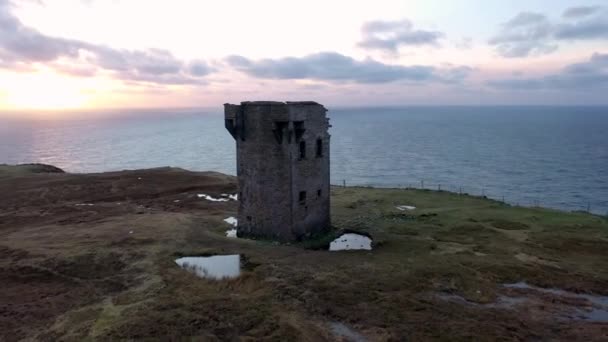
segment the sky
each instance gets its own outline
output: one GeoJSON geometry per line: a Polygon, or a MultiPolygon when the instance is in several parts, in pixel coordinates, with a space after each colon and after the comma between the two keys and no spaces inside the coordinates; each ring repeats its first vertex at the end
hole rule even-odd
{"type": "Polygon", "coordinates": [[[0,0],[0,110],[136,108],[163,107],[211,107],[251,100],[311,100],[333,106],[456,105],[608,105],[608,1],[561,0],[400,0],[349,1],[305,0],[210,1],[187,0],[162,1],[112,0],[0,0]]]}

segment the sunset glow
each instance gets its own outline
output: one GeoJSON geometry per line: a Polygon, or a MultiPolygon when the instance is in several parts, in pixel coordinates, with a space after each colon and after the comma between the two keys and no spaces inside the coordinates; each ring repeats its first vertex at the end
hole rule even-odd
{"type": "Polygon", "coordinates": [[[488,1],[474,0],[454,2],[381,0],[373,2],[312,1],[297,3],[271,0],[256,2],[231,0],[211,5],[199,1],[155,2],[144,5],[135,1],[50,1],[0,0],[0,109],[55,109],[182,106],[186,107],[213,106],[226,102],[253,98],[318,99],[332,105],[483,104],[605,104],[608,84],[608,49],[608,6],[597,6],[591,1],[488,1]],[[585,70],[586,74],[576,73],[574,69],[585,70]]]}
{"type": "Polygon", "coordinates": [[[86,94],[86,90],[83,86],[82,81],[77,80],[50,72],[39,72],[35,73],[29,73],[15,76],[10,74],[2,78],[2,87],[6,87],[7,91],[5,95],[5,99],[7,107],[29,109],[65,109],[87,107],[89,103],[90,96],[86,94]]]}

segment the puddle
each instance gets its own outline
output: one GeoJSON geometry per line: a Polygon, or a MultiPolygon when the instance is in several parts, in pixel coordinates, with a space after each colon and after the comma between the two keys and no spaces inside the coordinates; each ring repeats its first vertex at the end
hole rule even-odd
{"type": "Polygon", "coordinates": [[[578,298],[582,298],[587,300],[596,305],[601,306],[608,307],[608,296],[604,296],[584,294],[580,294],[560,289],[554,288],[543,288],[527,284],[526,282],[516,282],[518,283],[507,284],[503,284],[503,286],[509,288],[528,289],[560,296],[564,296],[578,298]]]}
{"type": "Polygon", "coordinates": [[[551,294],[557,296],[583,299],[590,303],[591,307],[587,309],[583,309],[579,307],[576,308],[576,317],[573,319],[578,319],[599,322],[608,322],[608,296],[604,296],[585,294],[581,294],[556,288],[543,288],[528,284],[522,281],[522,282],[507,284],[503,284],[503,287],[509,288],[529,290],[551,294]]]}
{"type": "Polygon", "coordinates": [[[461,296],[453,294],[446,294],[442,293],[437,295],[437,297],[443,300],[456,303],[478,307],[487,308],[493,308],[512,309],[521,304],[525,303],[528,300],[524,297],[519,297],[499,296],[495,302],[489,303],[479,303],[467,300],[467,299],[461,296]]]}
{"type": "Polygon", "coordinates": [[[528,309],[540,310],[551,314],[553,318],[561,319],[576,320],[590,322],[608,322],[608,296],[601,296],[585,294],[580,294],[555,288],[543,288],[527,284],[526,282],[519,282],[510,284],[501,285],[506,288],[527,290],[550,294],[559,297],[564,297],[559,301],[549,298],[536,297],[529,293],[523,294],[519,292],[520,296],[508,296],[502,295],[498,296],[496,301],[491,303],[479,303],[470,301],[463,297],[455,294],[450,294],[444,293],[436,294],[437,298],[450,302],[482,308],[515,309],[519,306],[525,304],[528,309]],[[583,299],[587,301],[587,305],[574,302],[565,300],[568,298],[583,299]]]}
{"type": "Polygon", "coordinates": [[[221,196],[223,197],[227,197],[232,200],[237,201],[238,199],[238,194],[230,194],[222,193],[221,196]]]}
{"type": "Polygon", "coordinates": [[[406,205],[399,205],[401,206],[396,206],[396,209],[403,211],[408,210],[415,210],[416,208],[417,207],[406,205]]]}
{"type": "Polygon", "coordinates": [[[527,298],[523,297],[515,297],[503,296],[499,296],[496,302],[487,304],[488,307],[505,308],[512,308],[516,306],[524,303],[527,302],[527,298]]]}
{"type": "Polygon", "coordinates": [[[225,222],[231,225],[236,227],[238,223],[238,220],[234,217],[229,217],[223,220],[225,221],[225,222]]]}
{"type": "Polygon", "coordinates": [[[240,275],[240,255],[219,255],[204,257],[184,257],[174,260],[178,265],[187,271],[195,273],[199,277],[218,280],[235,278],[240,275]]]}
{"type": "Polygon", "coordinates": [[[590,311],[587,311],[579,310],[579,314],[582,318],[582,319],[594,322],[608,322],[608,309],[600,309],[594,308],[590,311]]]}
{"type": "Polygon", "coordinates": [[[369,237],[363,235],[351,233],[347,233],[342,235],[330,243],[329,251],[354,250],[370,250],[372,249],[371,245],[372,241],[369,237]]]}
{"type": "Polygon", "coordinates": [[[330,322],[329,324],[332,332],[335,336],[347,341],[354,342],[364,342],[368,340],[362,335],[358,333],[342,323],[338,322],[330,322]]]}
{"type": "MultiPolygon", "coordinates": [[[[234,228],[226,231],[226,236],[230,238],[237,238],[237,230],[238,229],[234,228]]],[[[229,217],[223,220],[234,227],[236,227],[238,223],[238,220],[234,217],[229,217]]]]}
{"type": "Polygon", "coordinates": [[[203,198],[209,201],[220,202],[225,202],[230,200],[227,198],[215,198],[206,194],[197,194],[197,197],[202,198],[203,198]]]}

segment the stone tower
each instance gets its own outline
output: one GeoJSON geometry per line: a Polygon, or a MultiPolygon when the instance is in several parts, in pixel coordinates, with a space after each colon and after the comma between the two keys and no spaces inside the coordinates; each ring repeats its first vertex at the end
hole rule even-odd
{"type": "Polygon", "coordinates": [[[328,229],[330,225],[329,141],[329,120],[326,116],[327,109],[315,102],[284,102],[256,101],[254,102],[243,102],[239,105],[225,104],[225,127],[236,140],[237,154],[237,170],[239,193],[238,225],[237,230],[239,236],[261,237],[286,241],[297,240],[328,229]]]}

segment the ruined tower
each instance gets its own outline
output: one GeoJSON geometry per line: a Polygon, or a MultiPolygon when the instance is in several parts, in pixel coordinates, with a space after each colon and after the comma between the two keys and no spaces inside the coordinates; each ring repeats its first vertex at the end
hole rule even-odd
{"type": "Polygon", "coordinates": [[[238,235],[269,238],[285,241],[296,240],[327,229],[330,225],[329,141],[327,110],[321,105],[315,102],[284,102],[256,101],[254,102],[243,102],[239,105],[225,104],[225,127],[236,140],[237,156],[237,171],[239,192],[238,235]]]}

